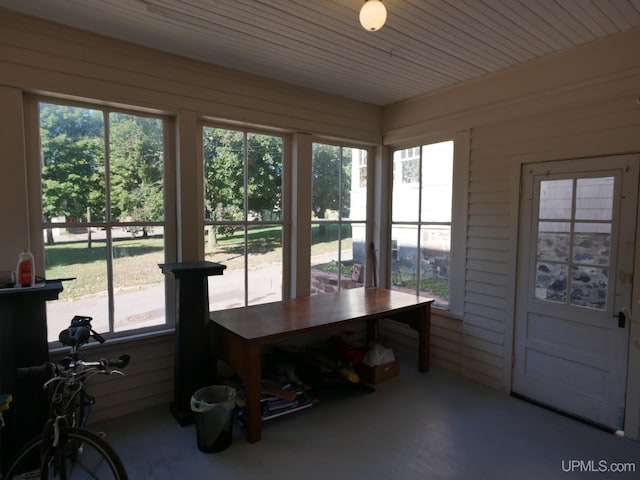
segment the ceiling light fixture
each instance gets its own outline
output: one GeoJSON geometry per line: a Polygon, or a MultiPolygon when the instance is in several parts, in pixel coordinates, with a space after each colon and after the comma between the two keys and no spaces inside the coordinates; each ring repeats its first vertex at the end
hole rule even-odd
{"type": "Polygon", "coordinates": [[[366,0],[360,11],[359,18],[361,24],[363,28],[369,31],[377,31],[384,25],[387,17],[387,12],[385,7],[380,0],[366,0]]]}

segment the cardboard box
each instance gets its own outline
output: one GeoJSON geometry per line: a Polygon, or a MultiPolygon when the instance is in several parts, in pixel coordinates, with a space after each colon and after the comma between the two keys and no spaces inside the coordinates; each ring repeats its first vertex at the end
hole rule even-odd
{"type": "Polygon", "coordinates": [[[355,367],[356,372],[359,376],[362,383],[371,384],[377,384],[394,377],[399,374],[400,363],[398,359],[396,359],[388,363],[376,366],[372,366],[364,364],[360,364],[355,367]]]}

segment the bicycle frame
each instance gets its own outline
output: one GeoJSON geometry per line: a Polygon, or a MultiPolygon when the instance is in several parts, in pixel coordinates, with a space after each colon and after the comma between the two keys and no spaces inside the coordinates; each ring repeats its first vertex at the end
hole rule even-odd
{"type": "Polygon", "coordinates": [[[76,455],[82,454],[82,444],[72,441],[61,441],[60,432],[62,427],[85,427],[94,398],[86,392],[86,382],[92,376],[98,374],[123,374],[119,370],[109,369],[109,362],[105,360],[94,362],[87,362],[83,361],[75,347],[70,356],[66,357],[60,366],[54,366],[54,374],[44,385],[49,394],[50,414],[43,431],[40,461],[40,472],[52,472],[62,478],[66,478],[67,473],[68,460],[75,460],[76,455]]]}
{"type": "MultiPolygon", "coordinates": [[[[95,401],[94,397],[88,394],[86,390],[87,379],[96,374],[105,373],[106,366],[100,362],[84,362],[78,358],[73,361],[64,361],[68,365],[62,369],[57,366],[55,375],[44,384],[48,391],[52,417],[64,417],[68,426],[85,427],[91,408],[95,401]]],[[[122,373],[113,369],[110,373],[122,373]]]]}
{"type": "Polygon", "coordinates": [[[25,467],[39,469],[41,478],[49,478],[50,474],[57,478],[65,478],[75,464],[81,464],[83,445],[102,456],[109,455],[109,465],[117,471],[121,478],[126,478],[126,473],[115,453],[98,435],[84,429],[95,398],[86,391],[87,380],[98,374],[123,374],[118,368],[124,368],[129,362],[129,355],[123,355],[117,360],[102,359],[98,361],[87,362],[82,359],[79,349],[93,337],[101,343],[105,340],[91,329],[91,317],[75,317],[72,321],[70,327],[60,332],[60,340],[63,345],[70,347],[70,353],[58,364],[50,363],[43,366],[18,369],[18,375],[23,376],[38,375],[46,375],[48,379],[43,386],[47,391],[49,400],[49,417],[45,424],[42,434],[31,441],[20,451],[8,471],[15,473],[14,469],[25,467]]]}

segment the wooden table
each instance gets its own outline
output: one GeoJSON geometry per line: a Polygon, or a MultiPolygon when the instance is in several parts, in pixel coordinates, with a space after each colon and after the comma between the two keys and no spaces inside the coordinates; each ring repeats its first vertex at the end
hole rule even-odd
{"type": "Polygon", "coordinates": [[[246,400],[245,414],[246,434],[249,442],[258,442],[261,437],[261,345],[283,338],[320,331],[352,322],[367,321],[367,337],[373,339],[378,319],[388,318],[407,324],[419,333],[419,371],[429,371],[429,340],[431,299],[381,288],[360,288],[342,291],[338,293],[313,296],[278,302],[212,312],[211,317],[213,329],[214,357],[228,363],[245,382],[246,400]]]}

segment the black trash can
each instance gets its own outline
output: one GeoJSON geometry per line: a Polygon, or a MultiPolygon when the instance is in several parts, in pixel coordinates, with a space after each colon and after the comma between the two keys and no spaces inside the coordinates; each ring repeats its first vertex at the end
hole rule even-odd
{"type": "Polygon", "coordinates": [[[232,387],[215,385],[196,390],[191,399],[191,408],[194,413],[197,433],[197,441],[198,447],[202,452],[211,453],[223,450],[231,444],[232,436],[233,411],[235,406],[236,392],[232,387]]]}

